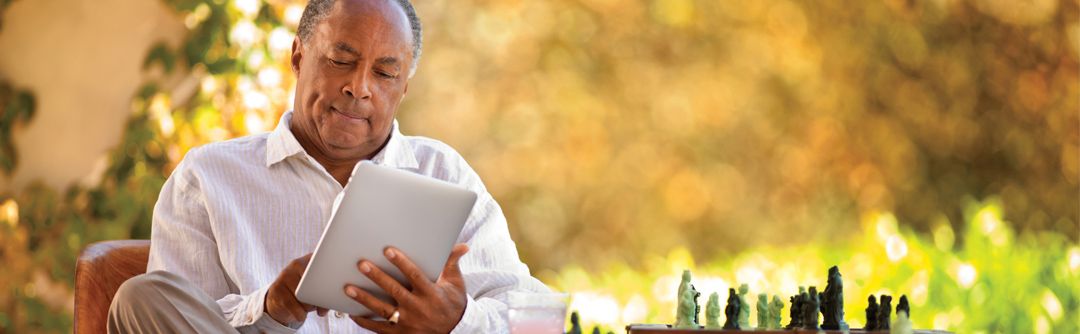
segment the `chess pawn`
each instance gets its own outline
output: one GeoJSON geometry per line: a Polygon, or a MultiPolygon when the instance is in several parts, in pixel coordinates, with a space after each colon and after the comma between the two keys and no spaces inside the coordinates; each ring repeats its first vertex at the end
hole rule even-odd
{"type": "Polygon", "coordinates": [[[864,330],[870,331],[877,329],[878,305],[876,299],[874,295],[870,295],[868,298],[868,306],[865,310],[866,316],[866,324],[864,330]]]}
{"type": "Polygon", "coordinates": [[[881,295],[880,300],[879,311],[877,321],[877,330],[886,330],[890,329],[891,319],[892,305],[891,303],[892,297],[888,295],[881,295]]]}
{"type": "Polygon", "coordinates": [[[820,330],[819,323],[820,301],[819,294],[813,285],[809,289],[808,298],[804,306],[804,318],[802,328],[813,330],[820,330]]]}
{"type": "Polygon", "coordinates": [[[709,296],[706,307],[706,323],[705,327],[708,329],[721,329],[721,324],[719,323],[720,309],[718,298],[718,293],[714,292],[709,296]]]}
{"type": "MultiPolygon", "coordinates": [[[[896,320],[892,324],[892,326],[890,330],[890,334],[913,334],[913,324],[908,316],[906,311],[897,311],[896,320]]],[[[898,304],[899,307],[899,301],[898,304]]]]}
{"type": "Polygon", "coordinates": [[[740,303],[740,311],[737,319],[738,319],[739,328],[744,329],[750,328],[749,322],[750,310],[750,304],[747,300],[746,297],[749,291],[749,286],[746,284],[740,284],[738,292],[740,303]]]}
{"type": "Polygon", "coordinates": [[[756,305],[757,311],[757,327],[762,329],[767,327],[769,320],[769,302],[766,294],[763,293],[758,295],[758,300],[756,305]]]}
{"type": "Polygon", "coordinates": [[[790,320],[789,324],[784,329],[793,329],[800,328],[802,323],[803,313],[802,315],[804,301],[805,301],[806,294],[803,287],[800,287],[800,294],[791,297],[791,308],[789,312],[790,314],[790,320]]]}
{"type": "Polygon", "coordinates": [[[769,307],[769,322],[767,328],[770,329],[780,329],[781,327],[782,310],[784,306],[782,301],[778,295],[774,295],[771,303],[769,307]]]}
{"type": "Polygon", "coordinates": [[[797,319],[798,319],[796,310],[798,306],[797,301],[797,295],[789,296],[789,306],[790,304],[789,313],[789,321],[788,325],[784,326],[784,329],[791,329],[795,328],[797,319]]]}
{"type": "Polygon", "coordinates": [[[729,296],[727,301],[727,305],[725,309],[726,320],[723,329],[733,329],[737,330],[740,329],[738,322],[738,318],[741,306],[740,301],[734,288],[729,288],[729,296]]]}

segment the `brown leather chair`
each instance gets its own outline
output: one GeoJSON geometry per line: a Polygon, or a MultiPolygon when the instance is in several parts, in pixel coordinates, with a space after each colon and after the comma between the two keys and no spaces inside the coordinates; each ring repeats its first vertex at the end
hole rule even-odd
{"type": "Polygon", "coordinates": [[[128,279],[146,271],[150,245],[150,240],[113,240],[94,243],[84,249],[77,262],[76,272],[74,321],[75,333],[106,333],[106,328],[108,310],[114,295],[120,285],[128,279]]]}

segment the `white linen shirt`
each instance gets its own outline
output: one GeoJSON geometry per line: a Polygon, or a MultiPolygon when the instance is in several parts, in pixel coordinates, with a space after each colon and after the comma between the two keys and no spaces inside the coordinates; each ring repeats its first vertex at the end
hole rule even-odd
{"type": "MultiPolygon", "coordinates": [[[[218,302],[227,321],[241,332],[269,332],[290,333],[298,330],[279,324],[264,312],[264,297],[269,286],[290,261],[313,251],[328,221],[334,201],[343,188],[319,163],[306,153],[289,129],[292,111],[284,113],[273,132],[208,144],[189,151],[164,185],[154,209],[148,271],[163,270],[175,273],[193,282],[218,302]]],[[[457,184],[478,193],[478,199],[457,241],[468,244],[470,250],[459,262],[467,290],[467,309],[453,333],[509,333],[506,299],[507,291],[548,292],[547,286],[530,276],[529,268],[520,261],[516,247],[510,237],[504,215],[477,175],[457,152],[442,142],[428,138],[402,135],[395,120],[389,142],[371,161],[377,164],[401,169],[457,184]]],[[[342,314],[333,312],[322,318],[312,311],[297,332],[302,333],[370,333],[342,314]]]]}

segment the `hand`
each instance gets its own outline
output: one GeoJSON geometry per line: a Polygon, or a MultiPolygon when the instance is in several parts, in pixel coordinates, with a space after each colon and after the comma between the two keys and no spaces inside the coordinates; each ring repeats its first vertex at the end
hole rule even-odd
{"type": "Polygon", "coordinates": [[[394,324],[384,321],[376,321],[366,317],[353,316],[353,321],[363,328],[380,333],[450,333],[462,318],[467,303],[465,285],[458,263],[459,259],[469,250],[465,244],[457,244],[453,248],[442,272],[436,282],[430,282],[419,268],[401,251],[392,247],[387,247],[383,255],[407,277],[412,287],[410,291],[368,260],[360,260],[357,268],[395,300],[398,306],[394,307],[356,286],[345,285],[346,294],[383,318],[389,319],[395,310],[399,312],[398,324],[394,324]]]}
{"type": "Polygon", "coordinates": [[[312,255],[310,254],[292,260],[273,282],[267,292],[264,302],[264,311],[276,321],[288,327],[291,323],[302,323],[306,318],[308,313],[314,310],[318,311],[319,316],[325,316],[327,310],[323,308],[318,308],[298,301],[295,296],[295,291],[312,255]]]}

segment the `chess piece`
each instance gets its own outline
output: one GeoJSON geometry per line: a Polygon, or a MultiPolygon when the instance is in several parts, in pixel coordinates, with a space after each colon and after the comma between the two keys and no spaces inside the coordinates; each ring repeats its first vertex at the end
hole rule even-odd
{"type": "Polygon", "coordinates": [[[709,296],[706,307],[706,323],[705,327],[709,329],[720,329],[721,325],[719,321],[720,312],[719,297],[718,293],[714,292],[709,296]]]}
{"type": "Polygon", "coordinates": [[[906,314],[909,320],[911,315],[910,312],[910,307],[906,295],[902,295],[898,301],[896,308],[896,313],[898,317],[902,310],[906,314]]]}
{"type": "Polygon", "coordinates": [[[698,294],[690,283],[691,279],[691,275],[689,270],[684,270],[681,282],[678,289],[677,301],[676,320],[672,327],[677,328],[691,328],[698,329],[697,316],[698,306],[696,302],[696,297],[698,294]]]}
{"type": "Polygon", "coordinates": [[[571,327],[567,334],[583,334],[582,329],[580,324],[580,320],[578,311],[572,312],[570,317],[571,327]]]}
{"type": "Polygon", "coordinates": [[[892,301],[892,297],[888,295],[881,295],[880,300],[879,311],[877,321],[877,330],[886,330],[890,329],[891,319],[892,306],[891,301],[892,301]]]}
{"type": "Polygon", "coordinates": [[[739,287],[738,294],[740,302],[740,311],[737,319],[738,319],[739,328],[743,329],[747,329],[751,328],[749,324],[750,308],[751,304],[747,301],[746,296],[749,291],[749,286],[746,284],[741,284],[739,287]]]}
{"type": "Polygon", "coordinates": [[[723,329],[733,329],[737,330],[740,329],[738,322],[741,305],[740,299],[738,297],[734,288],[729,288],[729,296],[727,300],[727,305],[725,309],[726,320],[723,329]]]}
{"type": "Polygon", "coordinates": [[[825,306],[823,302],[824,300],[823,292],[818,292],[817,296],[818,296],[819,305],[818,310],[818,315],[817,315],[819,318],[825,314],[825,306]]]}
{"type": "Polygon", "coordinates": [[[820,302],[820,296],[815,286],[811,286],[809,289],[808,298],[804,304],[804,316],[802,326],[803,329],[820,330],[819,322],[820,302]]]}
{"type": "MultiPolygon", "coordinates": [[[[890,334],[913,334],[913,324],[908,315],[906,311],[902,312],[898,309],[896,320],[892,324],[892,326],[890,330],[890,334]]],[[[903,301],[903,295],[900,301],[903,301]]],[[[898,302],[898,308],[900,303],[898,302]]]]}
{"type": "Polygon", "coordinates": [[[868,298],[868,306],[865,310],[866,316],[866,325],[864,326],[864,330],[870,331],[878,329],[877,328],[878,304],[874,295],[870,295],[868,298]]]}
{"type": "Polygon", "coordinates": [[[782,310],[784,306],[784,304],[779,296],[774,295],[771,303],[769,306],[769,321],[767,327],[769,329],[780,329],[781,327],[782,310]]]}
{"type": "Polygon", "coordinates": [[[689,288],[693,293],[693,297],[694,309],[693,311],[694,319],[693,323],[698,327],[701,323],[699,316],[701,313],[701,305],[699,302],[699,298],[702,294],[698,291],[697,291],[693,284],[689,284],[689,288]]]}
{"type": "Polygon", "coordinates": [[[696,292],[688,288],[684,289],[679,299],[677,309],[676,322],[673,327],[676,328],[691,328],[695,329],[699,327],[696,321],[696,315],[691,313],[696,312],[697,306],[695,303],[694,296],[696,292]]]}
{"type": "Polygon", "coordinates": [[[769,302],[766,294],[763,293],[758,295],[758,300],[756,305],[757,311],[757,328],[762,329],[766,328],[769,321],[769,302]]]}
{"type": "Polygon", "coordinates": [[[799,294],[791,297],[790,300],[791,304],[791,308],[789,311],[790,320],[789,324],[784,329],[793,329],[801,327],[802,313],[802,304],[803,300],[802,296],[805,295],[805,287],[799,285],[799,294]]]}
{"type": "Polygon", "coordinates": [[[789,323],[783,328],[788,330],[796,328],[798,318],[796,310],[798,307],[797,295],[793,295],[789,297],[789,302],[791,306],[789,310],[789,323]]]}
{"type": "Polygon", "coordinates": [[[593,331],[592,329],[592,334],[601,334],[601,332],[598,326],[594,326],[593,331]]]}
{"type": "Polygon", "coordinates": [[[844,319],[843,290],[843,286],[842,277],[837,266],[832,266],[828,272],[828,282],[822,296],[823,309],[822,313],[824,317],[822,326],[822,329],[829,330],[843,330],[849,328],[844,319]]]}

